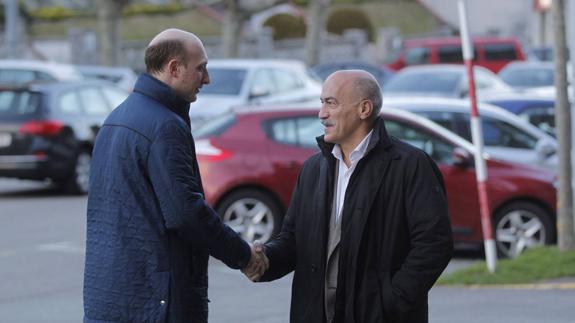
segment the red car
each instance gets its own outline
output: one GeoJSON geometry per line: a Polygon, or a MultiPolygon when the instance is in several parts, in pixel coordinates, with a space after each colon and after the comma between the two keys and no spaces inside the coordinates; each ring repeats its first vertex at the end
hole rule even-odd
{"type": "MultiPolygon", "coordinates": [[[[317,116],[319,108],[288,108],[272,107],[274,109],[253,111],[239,109],[214,120],[195,132],[197,152],[207,200],[219,212],[223,220],[248,240],[267,240],[278,232],[302,163],[318,150],[314,137],[323,134],[323,128],[317,116]]],[[[488,188],[491,211],[498,249],[501,255],[513,257],[530,247],[555,242],[556,199],[555,178],[553,174],[542,169],[500,161],[488,159],[488,188]]],[[[473,146],[467,141],[429,120],[406,111],[383,107],[382,114],[389,134],[424,150],[436,161],[443,174],[447,190],[450,216],[455,240],[461,243],[481,244],[482,238],[478,197],[473,157],[473,146]]]]}
{"type": "MultiPolygon", "coordinates": [[[[444,37],[440,38],[409,39],[403,42],[401,49],[390,58],[387,67],[397,71],[407,66],[426,64],[463,64],[461,41],[460,37],[444,37]]],[[[496,73],[504,67],[509,62],[518,60],[525,61],[525,55],[518,40],[514,38],[484,37],[477,37],[473,39],[474,55],[474,63],[479,66],[482,66],[496,73]]]]}

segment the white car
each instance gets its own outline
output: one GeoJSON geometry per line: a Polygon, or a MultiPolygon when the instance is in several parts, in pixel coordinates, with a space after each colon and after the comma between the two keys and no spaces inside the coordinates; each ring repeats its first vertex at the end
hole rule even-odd
{"type": "MultiPolygon", "coordinates": [[[[488,154],[498,159],[533,165],[546,168],[556,172],[558,167],[558,158],[557,154],[558,144],[556,139],[538,128],[517,116],[501,108],[481,102],[478,107],[482,122],[483,137],[485,150],[488,154]]],[[[470,117],[470,104],[468,100],[437,98],[384,98],[383,107],[390,107],[404,109],[425,117],[441,125],[471,142],[470,117]]]]}
{"type": "MultiPolygon", "coordinates": [[[[463,65],[441,64],[434,64],[430,65],[419,65],[406,67],[393,76],[387,83],[384,90],[384,96],[406,96],[406,95],[460,98],[466,97],[469,93],[468,82],[466,67],[463,65]]],[[[478,97],[488,94],[513,92],[512,88],[501,80],[498,76],[489,70],[480,66],[474,66],[474,78],[478,97]]]]}
{"type": "Polygon", "coordinates": [[[192,104],[189,112],[193,128],[218,115],[228,111],[231,107],[241,105],[257,105],[271,103],[305,102],[314,99],[318,101],[321,93],[321,83],[306,66],[303,62],[295,60],[248,59],[215,59],[209,61],[207,68],[210,76],[210,84],[203,86],[196,102],[192,104]]]}
{"type": "Polygon", "coordinates": [[[7,84],[12,85],[23,84],[35,81],[70,81],[81,80],[84,78],[77,69],[72,65],[47,61],[31,60],[10,60],[0,60],[0,84],[7,84]]]}

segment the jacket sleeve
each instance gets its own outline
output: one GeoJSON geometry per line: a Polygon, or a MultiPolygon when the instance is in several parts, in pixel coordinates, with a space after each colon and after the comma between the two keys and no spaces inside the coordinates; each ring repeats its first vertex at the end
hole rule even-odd
{"type": "Polygon", "coordinates": [[[300,200],[299,196],[301,193],[301,174],[300,172],[290,204],[283,222],[281,231],[276,238],[265,244],[265,252],[270,262],[270,266],[263,276],[261,277],[260,281],[270,281],[278,279],[286,275],[295,269],[296,261],[296,221],[298,214],[300,200]]]}
{"type": "Polygon", "coordinates": [[[384,277],[384,279],[392,279],[384,284],[392,287],[384,289],[384,303],[387,312],[393,315],[402,317],[421,301],[426,299],[427,294],[449,262],[453,251],[453,244],[450,221],[448,215],[447,201],[442,176],[439,170],[431,158],[426,155],[411,159],[413,163],[405,175],[405,207],[409,244],[407,256],[398,271],[391,277],[384,277]]]}
{"type": "Polygon", "coordinates": [[[166,228],[177,232],[179,236],[188,241],[193,248],[207,250],[209,254],[222,261],[229,267],[236,269],[245,267],[249,261],[251,254],[249,245],[234,231],[222,222],[219,216],[206,202],[202,193],[199,178],[200,174],[195,172],[193,147],[189,147],[191,133],[180,124],[174,121],[163,125],[158,135],[152,143],[148,158],[148,172],[152,186],[160,206],[166,228]]]}

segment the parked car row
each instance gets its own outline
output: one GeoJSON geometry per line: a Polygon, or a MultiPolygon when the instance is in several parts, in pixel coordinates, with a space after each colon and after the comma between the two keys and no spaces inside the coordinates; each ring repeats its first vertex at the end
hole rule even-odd
{"type": "MultiPolygon", "coordinates": [[[[249,240],[267,240],[278,231],[303,161],[318,151],[314,138],[324,132],[317,116],[318,106],[284,108],[276,106],[265,109],[238,108],[213,120],[195,132],[198,157],[207,200],[212,204],[227,223],[249,240]]],[[[551,172],[526,165],[508,162],[489,157],[487,161],[489,177],[487,186],[490,198],[490,212],[495,230],[498,250],[501,255],[512,257],[517,255],[527,248],[553,242],[555,238],[555,175],[551,172]]],[[[455,240],[461,243],[479,244],[482,240],[478,195],[475,183],[475,169],[472,157],[474,149],[471,143],[430,120],[407,111],[385,106],[381,114],[386,121],[386,126],[389,134],[424,150],[438,163],[446,182],[450,214],[455,240]]]]}
{"type": "Polygon", "coordinates": [[[210,83],[202,87],[201,94],[191,107],[189,112],[192,123],[192,128],[196,128],[208,120],[228,111],[234,106],[247,104],[256,105],[275,103],[303,102],[318,98],[321,91],[321,83],[303,62],[295,60],[248,59],[215,59],[209,61],[208,68],[210,79],[210,83]]]}
{"type": "Polygon", "coordinates": [[[24,84],[35,81],[74,81],[86,79],[94,79],[106,81],[113,83],[124,90],[131,91],[136,79],[136,75],[133,70],[127,67],[114,67],[90,65],[74,65],[47,61],[10,59],[0,60],[0,84],[10,85],[24,84]]]}
{"type": "Polygon", "coordinates": [[[89,186],[89,171],[92,148],[96,134],[108,113],[127,97],[128,93],[110,83],[76,80],[77,81],[32,83],[28,85],[0,86],[0,177],[39,180],[49,179],[73,193],[87,193],[89,186]]]}

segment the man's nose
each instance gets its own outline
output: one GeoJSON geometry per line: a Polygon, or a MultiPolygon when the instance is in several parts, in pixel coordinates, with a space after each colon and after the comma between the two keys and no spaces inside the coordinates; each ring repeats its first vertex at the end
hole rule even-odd
{"type": "Polygon", "coordinates": [[[325,104],[322,104],[318,114],[318,117],[321,119],[326,119],[328,116],[327,109],[325,108],[325,104]]]}
{"type": "Polygon", "coordinates": [[[210,83],[210,79],[209,72],[206,71],[205,76],[204,74],[203,84],[208,84],[210,83]]]}

